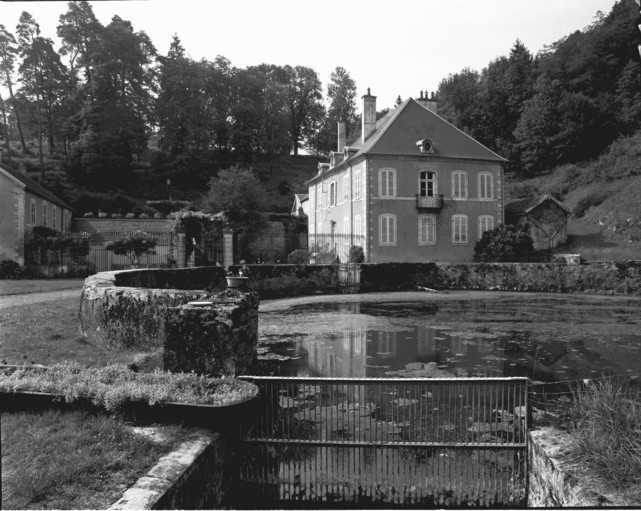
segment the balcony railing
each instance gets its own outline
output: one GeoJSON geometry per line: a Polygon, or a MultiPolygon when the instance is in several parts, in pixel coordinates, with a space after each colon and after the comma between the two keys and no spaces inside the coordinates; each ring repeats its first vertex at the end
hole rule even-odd
{"type": "Polygon", "coordinates": [[[426,209],[439,210],[443,208],[444,202],[444,195],[424,196],[417,194],[416,197],[416,205],[417,209],[426,209]]]}

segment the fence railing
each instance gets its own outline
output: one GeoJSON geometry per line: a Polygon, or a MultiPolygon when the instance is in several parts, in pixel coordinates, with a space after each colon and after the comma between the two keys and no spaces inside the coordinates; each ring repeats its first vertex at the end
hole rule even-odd
{"type": "Polygon", "coordinates": [[[344,263],[349,261],[349,254],[351,246],[357,246],[364,247],[365,239],[365,235],[347,234],[323,233],[308,234],[308,246],[312,256],[312,262],[319,264],[323,264],[335,262],[337,258],[339,262],[344,263]]]}

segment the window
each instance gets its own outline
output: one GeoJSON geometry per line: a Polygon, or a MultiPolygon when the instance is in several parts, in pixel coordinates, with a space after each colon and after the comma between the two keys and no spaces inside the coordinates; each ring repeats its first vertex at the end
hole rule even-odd
{"type": "Polygon", "coordinates": [[[467,223],[468,217],[465,215],[454,215],[452,218],[452,240],[453,244],[466,244],[468,239],[467,234],[467,223]]]}
{"type": "Polygon", "coordinates": [[[63,232],[66,230],[67,220],[67,211],[63,209],[62,215],[61,232],[63,232]]]}
{"type": "Polygon", "coordinates": [[[418,218],[418,241],[419,245],[432,245],[436,243],[436,217],[433,215],[420,215],[418,218]]]}
{"type": "Polygon", "coordinates": [[[48,216],[47,207],[47,203],[45,202],[43,202],[42,207],[42,215],[43,225],[46,227],[48,225],[48,221],[47,216],[48,216]]]}
{"type": "Polygon", "coordinates": [[[362,171],[358,170],[354,172],[354,199],[360,199],[362,195],[361,192],[362,187],[361,178],[361,172],[362,171]]]}
{"type": "Polygon", "coordinates": [[[379,245],[384,246],[396,246],[396,216],[387,214],[379,216],[379,245]]]}
{"type": "Polygon", "coordinates": [[[354,232],[355,236],[359,236],[362,234],[361,225],[361,217],[360,215],[356,215],[354,219],[354,232]]]}
{"type": "Polygon", "coordinates": [[[395,169],[384,168],[379,170],[379,196],[382,198],[392,198],[396,196],[396,173],[395,169]]]}
{"type": "Polygon", "coordinates": [[[323,226],[322,222],[318,222],[318,226],[317,233],[319,234],[323,234],[323,226]]]}
{"type": "Polygon", "coordinates": [[[479,200],[493,200],[493,175],[490,173],[480,173],[478,177],[479,200]]]}
{"type": "Polygon", "coordinates": [[[52,227],[55,229],[57,226],[57,208],[54,204],[52,207],[52,227]]]}
{"type": "Polygon", "coordinates": [[[329,194],[329,207],[333,207],[336,206],[337,198],[337,184],[334,180],[330,183],[329,194]]]}
{"type": "Polygon", "coordinates": [[[36,223],[36,204],[35,200],[32,199],[30,202],[30,223],[33,225],[37,224],[36,223]]]}
{"type": "Polygon", "coordinates": [[[452,198],[456,200],[463,200],[467,199],[467,173],[464,171],[454,171],[452,175],[452,198]]]}
{"type": "Polygon", "coordinates": [[[481,239],[484,232],[494,229],[494,217],[490,215],[483,215],[479,217],[478,232],[478,239],[481,239]]]}
{"type": "Polygon", "coordinates": [[[346,174],[343,178],[343,184],[342,182],[343,190],[343,201],[345,202],[349,202],[350,198],[350,191],[349,174],[346,174]]]}
{"type": "Polygon", "coordinates": [[[420,196],[425,197],[432,197],[438,194],[437,184],[436,173],[431,171],[420,171],[419,186],[419,192],[420,196]]]}

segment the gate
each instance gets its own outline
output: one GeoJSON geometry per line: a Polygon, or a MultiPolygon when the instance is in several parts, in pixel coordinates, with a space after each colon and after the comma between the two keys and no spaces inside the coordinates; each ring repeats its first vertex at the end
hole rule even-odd
{"type": "Polygon", "coordinates": [[[261,399],[256,411],[242,428],[239,458],[240,476],[232,505],[237,508],[334,507],[454,507],[467,506],[518,507],[526,505],[527,378],[395,379],[349,378],[255,377],[244,377],[259,386],[261,399]]]}

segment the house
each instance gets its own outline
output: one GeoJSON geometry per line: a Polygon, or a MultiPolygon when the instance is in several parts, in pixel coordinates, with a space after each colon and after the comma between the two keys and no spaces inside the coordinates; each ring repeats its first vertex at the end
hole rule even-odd
{"type": "Polygon", "coordinates": [[[422,96],[417,100],[410,98],[377,121],[376,116],[376,99],[369,90],[364,96],[361,134],[351,143],[346,142],[345,125],[339,122],[337,151],[330,153],[330,162],[319,164],[317,175],[308,181],[309,193],[308,225],[311,251],[321,254],[334,253],[342,263],[347,260],[350,246],[362,245],[366,262],[472,261],[474,245],[484,232],[503,222],[503,168],[505,160],[436,114],[436,102],[422,96]]]}
{"type": "Polygon", "coordinates": [[[0,260],[10,259],[24,266],[24,244],[25,236],[36,226],[45,226],[62,232],[69,230],[72,218],[72,208],[40,184],[27,176],[26,172],[18,171],[4,164],[0,164],[0,260]]]}
{"type": "Polygon", "coordinates": [[[571,211],[562,203],[549,194],[516,200],[509,203],[505,207],[505,217],[506,223],[522,227],[532,239],[536,250],[542,250],[551,249],[563,244],[567,241],[567,223],[571,211]]]}
{"type": "Polygon", "coordinates": [[[309,205],[308,194],[295,194],[294,204],[292,205],[291,215],[296,216],[304,216],[302,215],[308,216],[309,212],[309,205]]]}

